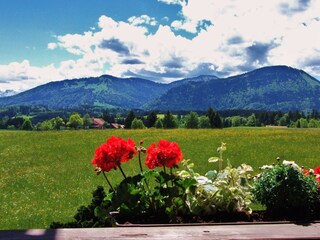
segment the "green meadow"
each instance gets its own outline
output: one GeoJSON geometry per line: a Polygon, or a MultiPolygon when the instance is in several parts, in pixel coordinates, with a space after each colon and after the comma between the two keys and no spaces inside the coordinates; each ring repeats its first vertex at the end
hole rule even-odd
{"type": "MultiPolygon", "coordinates": [[[[0,229],[15,229],[48,228],[52,221],[59,221],[63,222],[70,221],[79,206],[89,204],[91,200],[91,194],[98,184],[108,188],[103,176],[96,176],[91,163],[96,147],[103,143],[109,137],[113,135],[125,138],[131,138],[138,143],[141,138],[145,140],[144,147],[148,146],[153,142],[163,139],[177,142],[180,146],[186,159],[190,159],[195,163],[195,167],[198,172],[203,173],[216,166],[208,163],[207,159],[212,156],[217,156],[216,148],[223,142],[227,142],[227,150],[223,158],[229,159],[232,165],[236,166],[242,163],[250,164],[257,172],[259,167],[265,164],[272,164],[278,156],[283,159],[296,161],[300,166],[314,167],[319,165],[319,142],[320,130],[313,129],[230,128],[219,130],[212,129],[198,130],[189,130],[185,129],[165,130],[150,129],[146,130],[89,130],[34,132],[18,131],[0,131],[0,217],[0,229]]],[[[123,165],[123,169],[128,176],[139,172],[138,163],[137,158],[123,165]]],[[[123,179],[119,171],[111,171],[108,175],[113,186],[123,179]]]]}

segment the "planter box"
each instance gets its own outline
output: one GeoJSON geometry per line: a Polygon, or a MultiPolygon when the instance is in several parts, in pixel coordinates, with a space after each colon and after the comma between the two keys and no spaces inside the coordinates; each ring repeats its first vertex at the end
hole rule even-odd
{"type": "Polygon", "coordinates": [[[231,218],[227,219],[218,219],[218,217],[212,218],[208,218],[201,221],[195,222],[167,223],[162,223],[159,221],[150,221],[147,223],[130,219],[126,219],[120,216],[118,212],[111,212],[111,215],[115,218],[116,226],[121,227],[166,227],[170,226],[174,227],[181,226],[203,226],[226,225],[248,225],[271,224],[287,224],[308,225],[314,223],[320,223],[320,220],[279,220],[275,220],[269,219],[265,217],[265,211],[255,211],[250,215],[246,215],[247,217],[246,219],[243,214],[239,218],[232,220],[231,218]]]}

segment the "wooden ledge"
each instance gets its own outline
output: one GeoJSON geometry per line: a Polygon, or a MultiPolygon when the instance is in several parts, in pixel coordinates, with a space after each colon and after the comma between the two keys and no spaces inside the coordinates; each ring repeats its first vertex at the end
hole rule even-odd
{"type": "Polygon", "coordinates": [[[244,224],[189,226],[173,226],[151,227],[126,227],[104,228],[92,228],[70,229],[60,229],[38,230],[34,229],[26,230],[4,230],[0,231],[0,239],[21,240],[67,240],[76,239],[80,240],[89,239],[157,239],[159,240],[164,239],[172,240],[181,239],[185,240],[202,239],[268,239],[320,239],[320,223],[298,224],[289,223],[281,224],[270,224],[244,224]]]}

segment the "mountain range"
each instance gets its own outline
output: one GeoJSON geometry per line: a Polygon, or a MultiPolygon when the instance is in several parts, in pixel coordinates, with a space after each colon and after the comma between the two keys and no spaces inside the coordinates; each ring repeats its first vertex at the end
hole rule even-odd
{"type": "Polygon", "coordinates": [[[51,82],[12,96],[0,98],[0,106],[27,105],[37,105],[46,106],[51,108],[64,109],[76,108],[86,106],[98,106],[108,108],[118,107],[128,109],[184,111],[202,111],[212,107],[216,110],[228,110],[232,109],[286,111],[292,110],[307,111],[314,109],[320,110],[320,81],[301,70],[285,66],[271,66],[258,69],[240,75],[224,78],[208,75],[184,79],[167,84],[159,83],[139,78],[119,78],[108,75],[103,75],[99,77],[66,80],[51,82]]]}

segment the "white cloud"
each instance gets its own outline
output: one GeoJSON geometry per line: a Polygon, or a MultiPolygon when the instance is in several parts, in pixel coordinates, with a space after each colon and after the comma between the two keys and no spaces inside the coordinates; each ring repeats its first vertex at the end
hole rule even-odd
{"type": "Polygon", "coordinates": [[[147,15],[142,15],[139,17],[133,16],[128,19],[128,22],[135,26],[143,25],[144,24],[154,26],[158,25],[157,24],[157,22],[155,18],[153,17],[151,17],[147,15]]]}
{"type": "Polygon", "coordinates": [[[171,23],[171,27],[175,30],[184,30],[191,33],[195,34],[199,31],[197,30],[198,22],[189,20],[190,19],[185,19],[187,20],[181,21],[176,20],[171,23]]]}
{"type": "Polygon", "coordinates": [[[167,4],[171,4],[184,5],[186,4],[186,0],[158,0],[158,2],[162,2],[167,4]]]}
{"type": "Polygon", "coordinates": [[[232,0],[191,0],[187,1],[171,0],[160,0],[167,4],[181,4],[180,19],[170,22],[168,18],[159,22],[149,15],[135,16],[123,21],[117,21],[107,16],[101,16],[94,31],[56,36],[56,41],[48,44],[48,48],[54,52],[57,48],[62,49],[76,56],[76,60],[66,60],[60,63],[43,67],[34,67],[27,61],[0,66],[0,87],[6,86],[4,82],[9,81],[13,84],[21,84],[21,89],[41,84],[45,82],[67,78],[74,78],[109,74],[117,76],[140,76],[161,81],[170,81],[204,73],[225,76],[237,74],[251,69],[268,65],[284,64],[310,71],[311,75],[320,76],[320,34],[318,34],[320,27],[320,20],[317,12],[320,7],[320,1],[316,0],[305,1],[293,0],[288,1],[278,0],[259,1],[255,0],[236,1],[232,0]],[[181,35],[177,30],[184,30],[194,34],[193,38],[189,39],[181,35]],[[199,27],[205,19],[213,24],[205,27],[199,27]],[[148,26],[159,27],[155,32],[150,32],[148,26]]]}
{"type": "Polygon", "coordinates": [[[48,43],[48,49],[53,50],[57,48],[59,46],[55,43],[51,42],[52,43],[48,43]]]}
{"type": "MultiPolygon", "coordinates": [[[[285,64],[299,68],[303,68],[300,61],[307,57],[319,55],[319,40],[320,34],[316,34],[320,26],[320,22],[317,16],[316,9],[320,9],[319,1],[314,0],[306,1],[292,0],[288,1],[280,0],[256,1],[257,0],[235,1],[203,0],[189,0],[187,4],[182,6],[181,14],[188,20],[193,21],[209,20],[213,23],[213,27],[208,28],[208,32],[201,32],[198,37],[194,39],[194,43],[201,41],[206,48],[212,51],[211,61],[216,62],[220,69],[238,66],[233,64],[237,62],[241,65],[245,65],[246,57],[246,49],[256,43],[276,45],[267,52],[267,61],[251,67],[259,67],[264,65],[285,64]],[[243,41],[235,45],[230,45],[226,43],[236,36],[243,41]],[[206,43],[210,41],[211,47],[206,43]],[[220,60],[215,57],[220,55],[220,60]]],[[[206,56],[204,52],[202,56],[206,56]]]]}
{"type": "Polygon", "coordinates": [[[25,90],[50,81],[57,79],[62,79],[58,72],[53,65],[49,65],[44,67],[39,67],[31,66],[28,60],[25,60],[21,62],[13,62],[7,65],[0,65],[0,83],[1,89],[12,89],[18,91],[25,90]]]}

